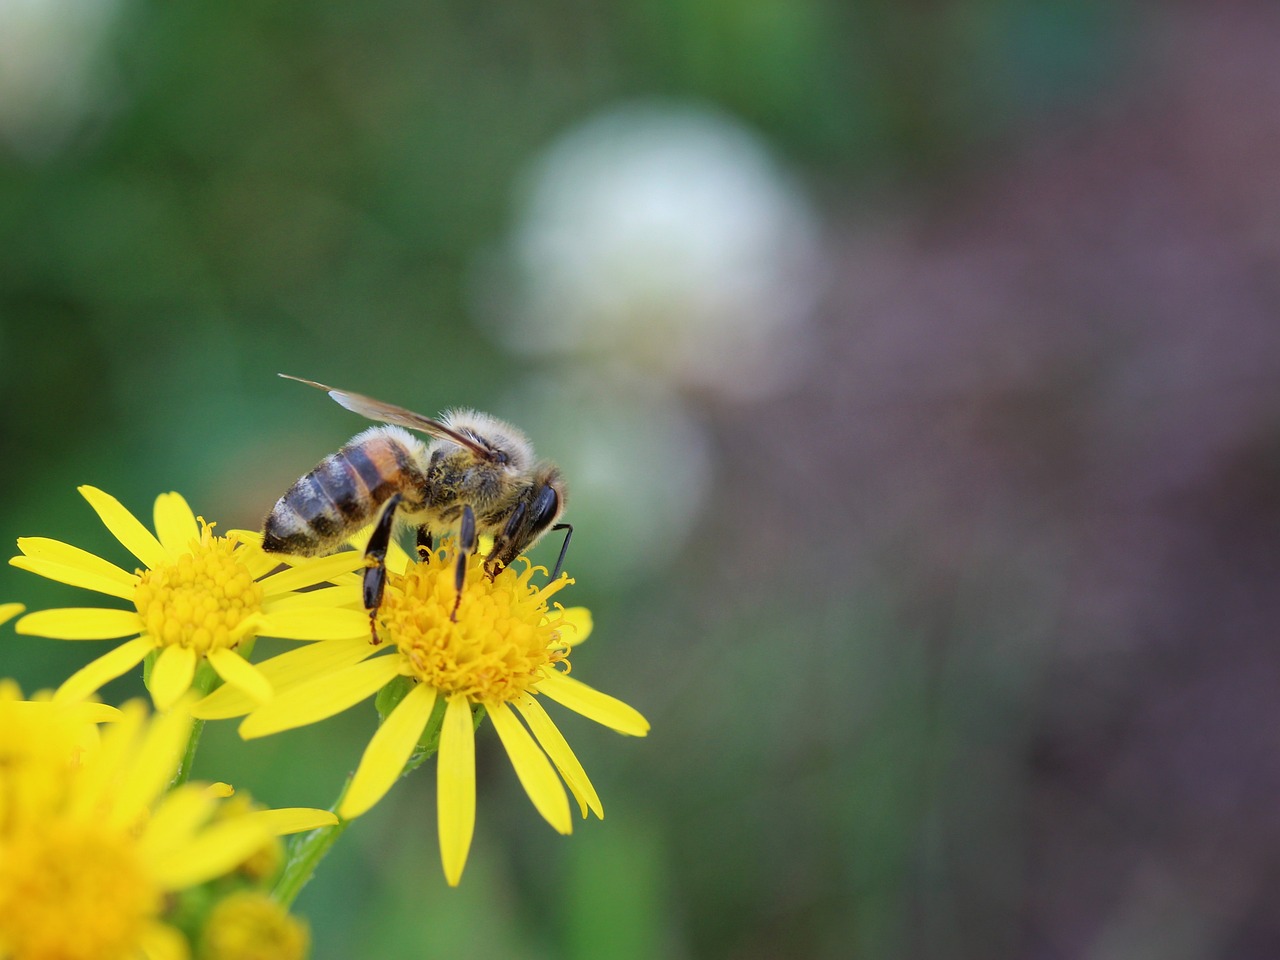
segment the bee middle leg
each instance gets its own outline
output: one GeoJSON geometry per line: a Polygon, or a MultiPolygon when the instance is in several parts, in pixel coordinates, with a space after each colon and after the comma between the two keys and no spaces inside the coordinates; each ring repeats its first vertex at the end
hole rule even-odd
{"type": "Polygon", "coordinates": [[[365,551],[366,566],[362,582],[363,603],[370,616],[371,642],[376,645],[381,642],[377,632],[377,616],[385,589],[387,573],[385,561],[394,524],[396,510],[403,497],[398,492],[387,500],[369,538],[365,551]]]}

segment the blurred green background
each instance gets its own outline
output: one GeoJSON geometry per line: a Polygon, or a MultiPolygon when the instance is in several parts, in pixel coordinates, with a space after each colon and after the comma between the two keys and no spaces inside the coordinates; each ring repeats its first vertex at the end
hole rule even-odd
{"type": "MultiPolygon", "coordinates": [[[[554,714],[599,788],[608,816],[558,838],[524,799],[494,736],[481,739],[478,837],[460,890],[441,880],[430,764],[350,830],[299,901],[323,958],[1206,958],[1280,955],[1280,651],[1280,283],[1280,18],[1271,4],[825,0],[648,0],[487,5],[386,0],[195,4],[0,0],[0,489],[0,540],[51,535],[126,562],[74,488],[100,485],[145,517],[157,492],[176,488],[219,527],[254,526],[289,483],[364,425],[317,393],[274,377],[281,370],[359,390],[426,413],[468,404],[514,419],[570,475],[574,601],[594,608],[597,633],[575,657],[575,674],[638,707],[654,724],[647,740],[627,740],[561,711],[554,714]]],[[[225,726],[210,729],[197,774],[232,781],[271,803],[327,805],[374,726],[370,709],[245,745],[225,726]]],[[[79,645],[16,637],[7,629],[0,664],[28,690],[54,684],[91,655],[79,645]]],[[[89,603],[84,595],[6,567],[1,595],[36,608],[89,603]]],[[[111,698],[140,690],[133,678],[108,687],[111,698]]]]}

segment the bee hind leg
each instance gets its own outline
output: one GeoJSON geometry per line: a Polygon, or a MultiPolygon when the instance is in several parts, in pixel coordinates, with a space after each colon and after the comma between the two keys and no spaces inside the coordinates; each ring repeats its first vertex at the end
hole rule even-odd
{"type": "Polygon", "coordinates": [[[451,617],[452,622],[457,622],[457,614],[465,581],[467,559],[475,551],[478,541],[475,515],[470,505],[464,505],[459,530],[457,548],[457,558],[455,572],[456,595],[451,617]]]}
{"type": "Polygon", "coordinates": [[[371,534],[365,550],[366,567],[362,583],[363,603],[370,616],[371,643],[376,645],[381,642],[377,632],[377,616],[382,600],[386,583],[386,557],[394,524],[396,510],[402,498],[398,492],[387,500],[371,534]]]}

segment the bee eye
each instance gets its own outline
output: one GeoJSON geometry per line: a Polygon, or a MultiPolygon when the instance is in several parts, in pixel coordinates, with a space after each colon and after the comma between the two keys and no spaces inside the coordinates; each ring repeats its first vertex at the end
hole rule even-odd
{"type": "Polygon", "coordinates": [[[552,523],[559,512],[559,496],[556,490],[551,485],[543,485],[538,491],[532,503],[530,511],[529,524],[530,529],[540,531],[552,523]]]}

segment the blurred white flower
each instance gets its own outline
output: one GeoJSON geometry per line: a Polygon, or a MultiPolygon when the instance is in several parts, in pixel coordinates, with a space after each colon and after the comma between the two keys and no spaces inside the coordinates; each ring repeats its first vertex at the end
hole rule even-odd
{"type": "Polygon", "coordinates": [[[608,366],[620,364],[682,385],[734,397],[761,395],[787,380],[804,355],[804,326],[813,305],[820,271],[817,221],[804,195],[779,167],[761,140],[735,120],[706,108],[645,103],[618,108],[587,122],[552,145],[531,168],[525,204],[496,271],[486,272],[477,285],[481,314],[497,326],[501,339],[525,353],[584,355],[608,366]]]}
{"type": "MultiPolygon", "coordinates": [[[[500,409],[537,434],[539,453],[555,461],[563,470],[568,486],[567,518],[576,529],[565,565],[570,574],[583,579],[588,572],[593,583],[620,582],[626,577],[667,560],[694,531],[709,492],[713,470],[710,440],[704,427],[671,394],[640,382],[604,384],[594,377],[562,375],[520,384],[500,409]]],[[[551,534],[538,548],[542,563],[552,564],[560,539],[551,534]]]]}
{"type": "Polygon", "coordinates": [[[0,136],[15,152],[28,157],[41,157],[59,148],[83,120],[102,105],[109,85],[104,82],[102,55],[107,37],[119,11],[118,0],[0,0],[0,136]]]}

